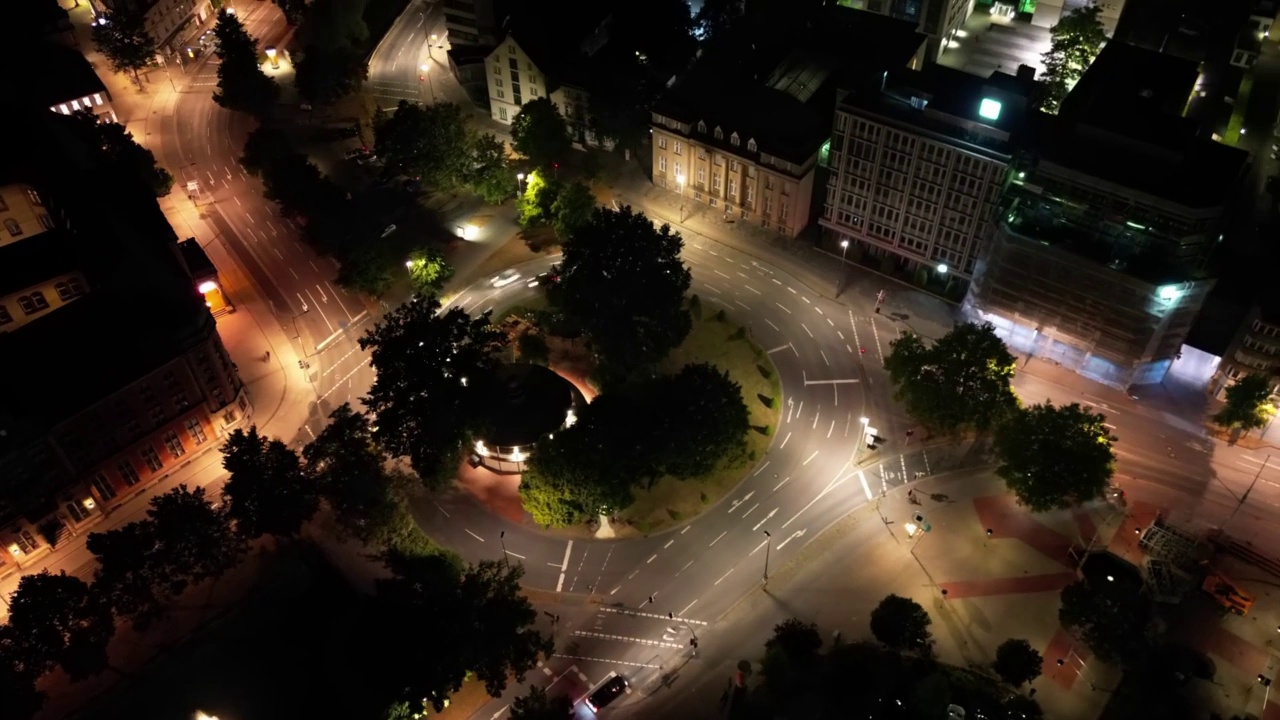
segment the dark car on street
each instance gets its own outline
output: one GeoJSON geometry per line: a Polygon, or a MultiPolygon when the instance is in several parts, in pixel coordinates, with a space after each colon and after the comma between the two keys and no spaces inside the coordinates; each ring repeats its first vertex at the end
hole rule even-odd
{"type": "Polygon", "coordinates": [[[615,675],[601,686],[586,699],[586,704],[593,712],[597,713],[615,700],[627,690],[627,682],[621,675],[615,675]]]}

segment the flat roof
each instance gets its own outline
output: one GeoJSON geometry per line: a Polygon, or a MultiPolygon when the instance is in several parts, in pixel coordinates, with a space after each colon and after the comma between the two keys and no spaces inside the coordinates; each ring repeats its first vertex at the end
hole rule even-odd
{"type": "Polygon", "coordinates": [[[7,94],[11,101],[31,104],[45,110],[60,103],[106,92],[105,86],[81,51],[52,42],[36,42],[8,46],[0,50],[0,62],[11,68],[30,68],[39,70],[10,72],[6,79],[9,89],[7,94]]]}
{"type": "Polygon", "coordinates": [[[499,366],[493,374],[479,382],[477,397],[484,420],[484,441],[491,447],[529,446],[534,444],[547,434],[557,431],[565,424],[568,411],[585,405],[585,399],[573,384],[549,368],[525,363],[513,363],[499,366]]]}

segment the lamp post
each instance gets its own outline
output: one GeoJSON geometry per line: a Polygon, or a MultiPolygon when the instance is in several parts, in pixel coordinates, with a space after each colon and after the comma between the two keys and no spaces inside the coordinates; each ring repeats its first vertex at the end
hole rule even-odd
{"type": "MultiPolygon", "coordinates": [[[[699,641],[696,633],[689,622],[683,618],[679,618],[691,634],[691,645],[693,648],[693,654],[696,654],[699,641]]],[[[669,619],[676,619],[673,612],[668,612],[669,619]]]]}
{"type": "Polygon", "coordinates": [[[516,175],[517,183],[517,189],[516,196],[518,200],[523,190],[523,184],[526,176],[525,173],[519,173],[516,175]]]}
{"type": "Polygon", "coordinates": [[[425,80],[429,87],[431,93],[432,103],[435,104],[436,100],[433,83],[429,71],[431,66],[423,62],[420,66],[421,74],[419,78],[420,84],[425,80]]]}
{"type": "Polygon", "coordinates": [[[844,278],[847,274],[846,259],[847,249],[849,245],[849,241],[846,239],[840,241],[840,246],[842,250],[842,259],[841,272],[837,280],[836,289],[836,295],[838,296],[841,291],[844,278]]]}
{"type": "Polygon", "coordinates": [[[763,579],[763,585],[767,588],[768,576],[768,569],[769,557],[771,549],[771,534],[768,530],[762,531],[767,538],[766,543],[766,552],[763,579]]]}
{"type": "Polygon", "coordinates": [[[505,548],[505,530],[500,532],[500,544],[503,554],[503,559],[506,566],[508,570],[510,569],[509,562],[509,557],[507,552],[505,548]]]}
{"type": "Polygon", "coordinates": [[[683,224],[685,206],[684,205],[684,197],[683,192],[685,184],[685,176],[682,174],[678,174],[675,179],[678,185],[681,202],[680,207],[680,223],[683,224]]]}
{"type": "Polygon", "coordinates": [[[861,417],[860,420],[861,429],[859,441],[855,446],[852,463],[856,466],[861,447],[866,444],[866,438],[870,419],[867,417],[861,417]]]}

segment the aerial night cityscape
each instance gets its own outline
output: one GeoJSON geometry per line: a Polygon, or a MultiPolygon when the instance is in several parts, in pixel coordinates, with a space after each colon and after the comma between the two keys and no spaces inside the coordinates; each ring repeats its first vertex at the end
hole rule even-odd
{"type": "Polygon", "coordinates": [[[979,720],[1280,719],[1280,486],[1280,283],[1280,107],[1280,0],[12,0],[0,5],[8,83],[0,142],[0,707],[0,720],[275,720],[298,717],[367,720],[979,720]]]}

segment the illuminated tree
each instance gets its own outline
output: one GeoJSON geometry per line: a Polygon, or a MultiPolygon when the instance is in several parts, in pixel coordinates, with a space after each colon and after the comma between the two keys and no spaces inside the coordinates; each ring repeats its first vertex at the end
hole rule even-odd
{"type": "Polygon", "coordinates": [[[1051,29],[1051,47],[1042,57],[1046,70],[1041,79],[1046,92],[1043,106],[1046,111],[1055,112],[1070,90],[1092,63],[1107,40],[1100,16],[1102,8],[1097,3],[1071,9],[1051,29]]]}
{"type": "Polygon", "coordinates": [[[1101,496],[1111,480],[1115,461],[1112,443],[1116,440],[1105,425],[1105,416],[1090,412],[1077,404],[1056,406],[1047,403],[1016,411],[996,431],[994,448],[1000,461],[997,473],[1022,504],[1034,512],[1072,507],[1101,496]]]}
{"type": "Polygon", "coordinates": [[[140,85],[138,71],[152,64],[155,59],[157,48],[156,41],[145,28],[144,14],[140,11],[127,10],[100,16],[98,22],[93,25],[92,32],[93,39],[100,52],[107,58],[113,71],[130,73],[135,84],[140,85]]]}
{"type": "Polygon", "coordinates": [[[279,97],[280,89],[262,70],[256,41],[249,35],[237,15],[224,9],[219,11],[218,20],[214,30],[218,45],[218,54],[221,59],[217,69],[219,82],[213,98],[216,103],[228,109],[248,113],[260,118],[267,115],[279,97]]]}
{"type": "Polygon", "coordinates": [[[908,413],[932,432],[955,433],[970,429],[984,431],[994,427],[1018,406],[1010,385],[1015,369],[1015,360],[990,324],[961,323],[929,347],[915,334],[904,335],[891,342],[891,350],[884,360],[898,400],[902,401],[908,413]]]}
{"type": "Polygon", "coordinates": [[[1270,401],[1273,389],[1272,380],[1266,375],[1259,373],[1250,373],[1227,388],[1225,406],[1213,416],[1213,421],[1226,428],[1239,428],[1245,431],[1260,428],[1267,424],[1276,413],[1276,408],[1270,401]]]}

